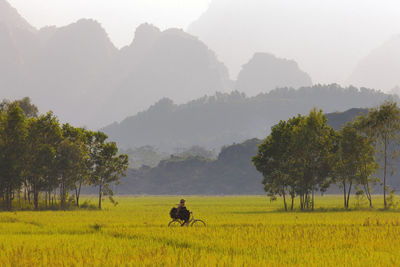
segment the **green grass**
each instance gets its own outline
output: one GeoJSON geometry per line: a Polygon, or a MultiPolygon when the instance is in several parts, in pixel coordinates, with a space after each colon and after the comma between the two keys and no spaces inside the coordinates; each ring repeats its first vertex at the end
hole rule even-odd
{"type": "MultiPolygon", "coordinates": [[[[0,213],[0,266],[295,266],[377,266],[400,265],[400,214],[397,210],[381,211],[382,205],[380,195],[374,198],[376,209],[368,209],[365,201],[360,201],[358,207],[356,199],[350,199],[353,210],[347,211],[342,210],[342,198],[338,196],[317,197],[315,212],[282,212],[282,201],[269,202],[269,198],[258,196],[218,197],[186,197],[188,209],[194,212],[195,217],[206,220],[207,228],[192,228],[188,227],[168,228],[170,208],[179,202],[180,197],[130,197],[118,198],[119,205],[115,207],[108,202],[104,202],[104,210],[48,211],[35,212],[31,211],[0,213]]],[[[89,202],[96,203],[96,199],[86,197],[89,202]]]]}

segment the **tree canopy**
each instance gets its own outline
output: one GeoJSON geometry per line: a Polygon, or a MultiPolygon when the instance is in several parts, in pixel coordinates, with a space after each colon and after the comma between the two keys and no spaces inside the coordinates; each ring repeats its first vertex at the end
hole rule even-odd
{"type": "MultiPolygon", "coordinates": [[[[112,191],[109,185],[118,181],[120,177],[125,175],[128,164],[128,156],[123,154],[118,155],[118,149],[115,143],[107,142],[108,136],[101,132],[94,132],[81,128],[76,128],[68,124],[61,125],[56,116],[51,112],[39,115],[36,107],[30,103],[29,97],[12,102],[4,100],[0,106],[0,197],[2,197],[3,209],[12,210],[13,200],[17,197],[21,201],[21,194],[24,194],[24,204],[26,208],[32,205],[34,209],[46,208],[59,206],[65,210],[72,200],[79,208],[79,193],[82,185],[93,186],[98,186],[101,193],[106,190],[108,195],[112,196],[112,191]],[[75,199],[68,196],[75,190],[75,199]]],[[[99,208],[101,208],[102,194],[99,194],[99,208]]]]}

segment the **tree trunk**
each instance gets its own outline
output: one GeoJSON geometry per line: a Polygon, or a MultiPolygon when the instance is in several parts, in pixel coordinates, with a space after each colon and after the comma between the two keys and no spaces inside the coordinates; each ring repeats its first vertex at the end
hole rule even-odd
{"type": "Polygon", "coordinates": [[[374,207],[372,205],[372,196],[371,196],[369,184],[367,183],[368,184],[364,185],[364,189],[366,193],[367,198],[369,201],[370,208],[374,207]]]}
{"type": "Polygon", "coordinates": [[[384,193],[384,206],[385,210],[387,208],[386,193],[386,183],[387,167],[387,137],[385,134],[384,143],[384,189],[383,187],[384,193]]]}
{"type": "Polygon", "coordinates": [[[286,201],[285,188],[284,190],[283,188],[282,193],[284,204],[285,211],[287,211],[287,205],[286,201]]]}
{"type": "Polygon", "coordinates": [[[37,210],[38,210],[38,205],[39,195],[37,191],[35,189],[34,196],[34,209],[37,210]]]}
{"type": "Polygon", "coordinates": [[[101,211],[101,207],[102,193],[102,185],[99,185],[99,208],[101,211]]]}
{"type": "Polygon", "coordinates": [[[12,191],[11,186],[7,186],[6,193],[6,207],[8,211],[11,211],[12,209],[12,196],[11,198],[12,191]]]}
{"type": "Polygon", "coordinates": [[[352,182],[350,182],[350,184],[347,197],[347,205],[346,207],[348,210],[349,206],[349,199],[351,191],[352,186],[352,182]]]}
{"type": "Polygon", "coordinates": [[[346,209],[347,205],[347,201],[346,196],[347,190],[346,189],[346,185],[345,181],[342,182],[343,186],[344,200],[344,206],[346,209]]]}
{"type": "Polygon", "coordinates": [[[82,183],[82,181],[79,182],[79,187],[75,187],[76,198],[76,202],[78,209],[79,207],[79,202],[80,194],[82,183]]]}
{"type": "Polygon", "coordinates": [[[18,193],[18,200],[19,208],[21,208],[21,192],[19,188],[18,193]]]}
{"type": "Polygon", "coordinates": [[[314,211],[314,187],[313,185],[312,192],[312,211],[314,211]]]}
{"type": "Polygon", "coordinates": [[[291,211],[293,211],[294,207],[294,200],[295,196],[293,195],[291,195],[291,211]]]}

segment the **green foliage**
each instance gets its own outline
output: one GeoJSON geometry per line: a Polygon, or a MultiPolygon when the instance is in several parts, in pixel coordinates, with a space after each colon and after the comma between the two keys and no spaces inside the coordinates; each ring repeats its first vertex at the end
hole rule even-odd
{"type": "Polygon", "coordinates": [[[12,210],[12,201],[14,197],[13,191],[20,188],[22,184],[22,177],[24,166],[23,158],[26,152],[26,145],[25,145],[27,134],[27,128],[25,116],[22,110],[18,106],[18,105],[14,103],[9,106],[5,112],[0,113],[0,188],[4,198],[5,198],[5,204],[4,208],[8,210],[12,210]]]}
{"type": "Polygon", "coordinates": [[[314,192],[317,190],[324,192],[329,186],[332,180],[326,179],[332,175],[332,156],[336,148],[335,144],[337,139],[337,135],[335,131],[327,125],[327,121],[322,112],[314,109],[306,116],[299,116],[291,118],[287,122],[282,121],[271,129],[271,133],[263,143],[259,146],[257,155],[253,158],[253,162],[257,169],[263,174],[264,178],[263,182],[265,191],[272,195],[277,194],[283,196],[285,210],[287,210],[286,195],[290,195],[292,199],[292,210],[295,194],[300,196],[301,209],[314,208],[314,192]]]}
{"type": "Polygon", "coordinates": [[[387,183],[387,179],[389,168],[392,168],[391,175],[394,175],[394,162],[399,153],[400,129],[400,109],[396,101],[385,101],[383,104],[376,108],[370,110],[367,116],[361,116],[358,118],[357,125],[363,132],[367,136],[373,140],[377,152],[380,157],[379,159],[383,166],[383,185],[384,205],[386,209],[388,206],[386,197],[388,189],[387,183]]]}
{"type": "Polygon", "coordinates": [[[206,96],[181,105],[175,104],[170,100],[163,99],[146,110],[128,118],[119,123],[114,123],[104,128],[104,132],[113,140],[117,141],[122,147],[139,147],[150,144],[157,144],[157,147],[163,151],[172,151],[177,147],[188,147],[194,144],[217,149],[224,145],[241,142],[246,139],[263,136],[266,129],[270,129],[274,124],[282,119],[290,118],[294,114],[306,114],[316,105],[326,112],[341,111],[356,107],[372,107],[388,98],[388,95],[378,91],[364,88],[360,89],[353,87],[344,88],[336,84],[329,85],[318,85],[296,89],[290,88],[281,88],[249,97],[237,91],[229,93],[217,93],[212,96],[206,96]]]}
{"type": "Polygon", "coordinates": [[[143,166],[154,167],[156,167],[160,161],[167,158],[169,154],[159,152],[158,150],[151,146],[148,145],[132,149],[122,150],[121,149],[121,154],[127,154],[129,157],[129,167],[132,168],[139,168],[143,166]]]}
{"type": "Polygon", "coordinates": [[[91,137],[91,150],[90,152],[92,160],[92,173],[89,178],[90,184],[99,187],[99,210],[101,207],[102,199],[103,195],[108,195],[110,200],[115,204],[113,198],[113,191],[110,186],[113,183],[118,183],[120,177],[124,176],[129,164],[128,161],[128,156],[123,154],[118,155],[118,148],[114,142],[107,143],[105,142],[108,137],[104,133],[96,132],[91,137]]]}
{"type": "Polygon", "coordinates": [[[366,136],[361,134],[354,123],[347,123],[339,133],[339,149],[335,155],[334,178],[336,182],[340,185],[343,190],[344,196],[344,204],[345,208],[349,208],[349,200],[352,186],[355,186],[357,192],[356,195],[365,194],[370,203],[370,207],[372,207],[371,189],[370,185],[371,179],[371,175],[376,172],[378,166],[375,161],[375,152],[372,145],[372,141],[366,136]]]}
{"type": "Polygon", "coordinates": [[[118,149],[115,143],[106,142],[107,137],[104,133],[88,131],[80,128],[75,128],[68,124],[61,126],[57,118],[51,112],[38,116],[36,107],[30,103],[29,97],[18,101],[12,102],[3,101],[0,105],[0,196],[4,197],[4,209],[11,210],[14,196],[24,193],[25,206],[31,203],[31,196],[33,196],[33,205],[35,209],[39,210],[39,197],[44,195],[45,208],[51,208],[57,205],[56,192],[59,192],[60,207],[65,209],[74,201],[74,197],[68,194],[75,189],[75,201],[78,207],[80,190],[82,185],[101,185],[103,191],[112,198],[113,192],[110,185],[118,181],[119,177],[123,176],[128,164],[128,155],[118,155],[118,149]],[[19,105],[23,106],[24,110],[20,109],[19,105]]]}

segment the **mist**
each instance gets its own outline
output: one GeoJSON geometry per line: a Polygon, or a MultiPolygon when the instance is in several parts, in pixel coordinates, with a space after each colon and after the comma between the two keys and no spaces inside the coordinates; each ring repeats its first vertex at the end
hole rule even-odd
{"type": "Polygon", "coordinates": [[[235,78],[239,72],[243,63],[249,60],[255,51],[272,53],[280,57],[295,59],[303,69],[308,72],[316,83],[347,83],[348,79],[360,60],[367,56],[373,50],[400,33],[400,2],[392,0],[385,1],[373,0],[328,0],[324,1],[314,0],[304,0],[300,1],[290,0],[214,0],[208,10],[195,22],[189,28],[189,32],[197,36],[209,45],[228,66],[231,72],[231,77],[235,78]]]}
{"type": "MultiPolygon", "coordinates": [[[[388,93],[400,91],[400,50],[399,46],[400,26],[400,3],[392,0],[385,1],[369,0],[365,1],[269,0],[249,0],[133,1],[91,1],[41,0],[36,1],[0,0],[0,92],[2,98],[18,99],[28,95],[43,113],[51,109],[64,122],[69,122],[75,125],[98,129],[148,110],[162,99],[167,98],[177,105],[184,105],[207,96],[238,91],[249,97],[266,94],[278,88],[289,88],[296,89],[321,84],[339,84],[345,87],[352,85],[388,93]]],[[[344,111],[337,105],[331,107],[331,111],[344,111]]],[[[358,107],[366,107],[368,103],[357,103],[358,107]]],[[[292,109],[289,114],[303,111],[292,109]]]]}

